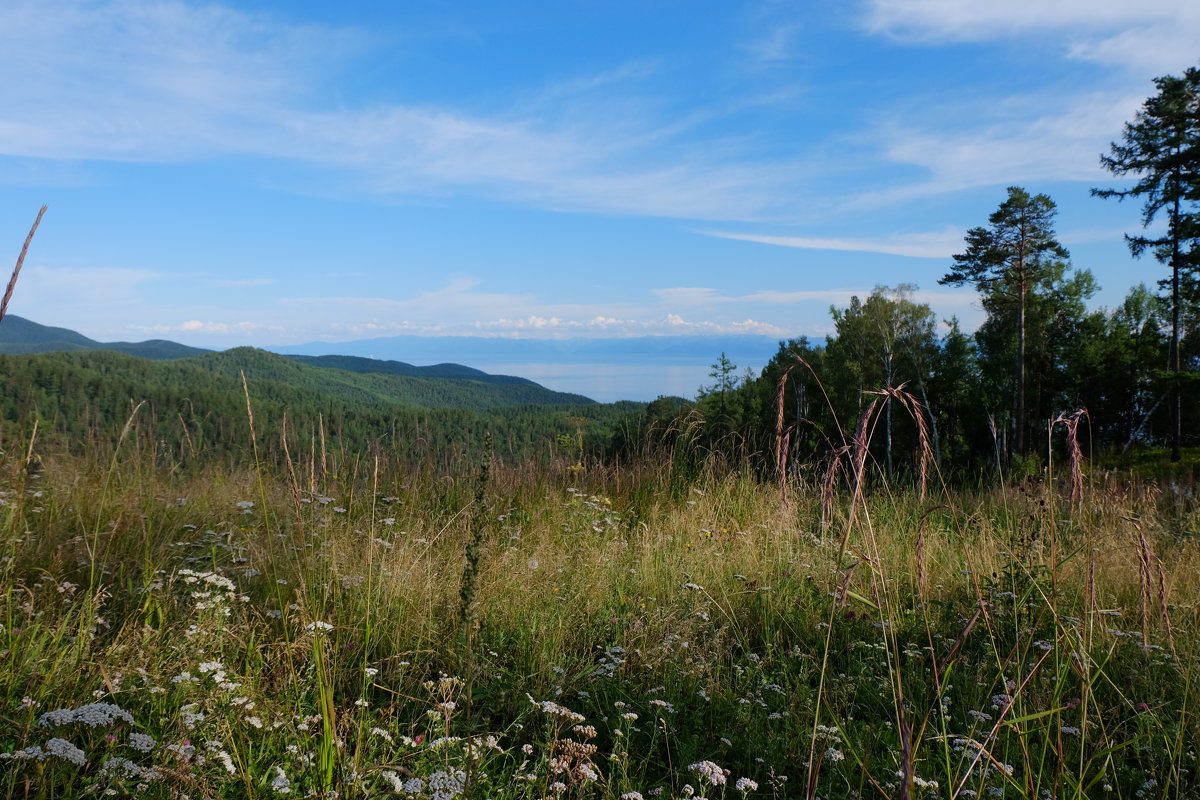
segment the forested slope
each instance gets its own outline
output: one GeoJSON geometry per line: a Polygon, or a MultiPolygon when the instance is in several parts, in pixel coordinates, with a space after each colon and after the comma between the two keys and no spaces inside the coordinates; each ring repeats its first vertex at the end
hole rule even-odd
{"type": "Polygon", "coordinates": [[[0,413],[11,435],[26,435],[37,418],[40,440],[76,450],[115,440],[136,407],[133,430],[143,438],[152,436],[165,457],[185,459],[223,453],[240,458],[248,453],[251,440],[242,375],[246,380],[261,450],[268,456],[278,453],[285,427],[294,448],[307,448],[323,436],[327,447],[383,447],[401,459],[447,460],[482,446],[485,431],[493,434],[499,456],[513,459],[555,452],[558,437],[584,427],[596,434],[588,439],[604,442],[637,404],[602,405],[578,396],[556,393],[532,383],[494,384],[475,380],[358,373],[315,367],[251,348],[159,362],[104,350],[0,357],[0,413]]]}

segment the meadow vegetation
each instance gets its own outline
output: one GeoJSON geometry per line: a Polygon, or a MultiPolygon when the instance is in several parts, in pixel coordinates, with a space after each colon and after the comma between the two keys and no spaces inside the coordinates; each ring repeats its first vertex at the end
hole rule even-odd
{"type": "Polygon", "coordinates": [[[820,474],[795,473],[781,486],[743,470],[647,454],[618,466],[571,457],[535,467],[492,459],[484,447],[449,471],[433,471],[376,455],[300,452],[243,466],[166,463],[132,424],[115,446],[29,458],[37,440],[7,441],[0,519],[0,791],[4,796],[544,798],[855,797],[1184,797],[1196,794],[1199,512],[1191,481],[1142,481],[1129,472],[1091,473],[1079,488],[1063,473],[947,489],[932,476],[925,495],[852,448],[832,494],[820,474]]]}

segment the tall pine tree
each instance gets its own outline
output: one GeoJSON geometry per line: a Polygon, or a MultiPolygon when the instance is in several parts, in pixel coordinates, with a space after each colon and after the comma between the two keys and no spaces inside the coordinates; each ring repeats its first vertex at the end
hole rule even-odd
{"type": "Polygon", "coordinates": [[[1182,442],[1182,398],[1183,364],[1180,351],[1185,284],[1190,283],[1200,262],[1200,68],[1187,69],[1182,77],[1164,76],[1153,80],[1159,92],[1147,100],[1132,122],[1126,123],[1121,143],[1112,143],[1109,154],[1100,156],[1102,165],[1116,176],[1133,175],[1138,178],[1132,187],[1124,189],[1093,189],[1093,194],[1102,197],[1144,197],[1142,224],[1147,228],[1161,213],[1166,215],[1167,231],[1162,237],[1126,236],[1135,258],[1149,250],[1170,268],[1171,335],[1168,367],[1174,374],[1171,393],[1171,461],[1180,461],[1182,442]]]}
{"type": "Polygon", "coordinates": [[[1020,187],[1009,187],[1007,198],[989,218],[989,226],[970,229],[965,236],[966,250],[953,256],[955,265],[938,283],[960,286],[968,282],[983,295],[983,303],[990,316],[1011,315],[1016,335],[1015,359],[1013,365],[1013,407],[1011,425],[1013,435],[1008,454],[1024,454],[1026,447],[1026,389],[1028,313],[1033,292],[1046,292],[1050,284],[1061,280],[1068,253],[1055,237],[1053,222],[1056,212],[1056,204],[1045,194],[1033,196],[1020,187]]]}

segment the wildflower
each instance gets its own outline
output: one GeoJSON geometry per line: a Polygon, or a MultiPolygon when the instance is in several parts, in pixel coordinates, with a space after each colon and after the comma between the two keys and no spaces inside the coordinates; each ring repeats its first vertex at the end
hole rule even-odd
{"type": "Polygon", "coordinates": [[[276,775],[272,781],[270,788],[277,794],[288,794],[291,790],[291,784],[284,770],[280,766],[275,766],[276,775]]]}
{"type": "Polygon", "coordinates": [[[77,765],[82,766],[86,763],[86,758],[85,753],[70,742],[64,739],[58,738],[51,738],[45,745],[45,750],[47,755],[53,755],[68,761],[77,765]]]}
{"type": "Polygon", "coordinates": [[[836,748],[830,747],[825,751],[824,755],[825,759],[834,762],[844,760],[844,754],[836,748]]]}
{"type": "Polygon", "coordinates": [[[439,770],[431,775],[428,780],[429,794],[433,800],[451,800],[462,792],[465,785],[466,775],[463,770],[439,770]]]}
{"type": "Polygon", "coordinates": [[[217,676],[224,676],[224,671],[222,663],[218,661],[212,661],[208,662],[202,662],[197,666],[201,674],[215,673],[214,679],[220,682],[221,678],[217,676]]]}
{"type": "Polygon", "coordinates": [[[538,706],[542,712],[558,717],[568,722],[579,723],[585,721],[585,717],[552,701],[532,701],[538,706]]]}
{"type": "Polygon", "coordinates": [[[621,795],[620,800],[644,800],[643,796],[640,792],[632,791],[621,795]]]}
{"type": "Polygon", "coordinates": [[[130,724],[135,723],[132,715],[112,703],[91,703],[76,709],[61,709],[44,713],[39,719],[39,724],[45,727],[60,726],[75,723],[81,723],[90,727],[108,727],[118,720],[124,721],[130,724]]]}
{"type": "Polygon", "coordinates": [[[1060,732],[1065,735],[1076,736],[1080,735],[1080,730],[1078,727],[1070,726],[1060,726],[1060,732]]]}
{"type": "Polygon", "coordinates": [[[559,793],[565,792],[567,788],[566,784],[560,781],[555,782],[550,784],[549,788],[551,792],[558,794],[559,793]]]}
{"type": "Polygon", "coordinates": [[[244,511],[248,511],[248,510],[253,508],[255,504],[253,501],[246,500],[242,500],[236,502],[236,507],[244,511]]]}
{"type": "Polygon", "coordinates": [[[325,633],[333,630],[335,626],[323,621],[315,621],[306,626],[306,630],[311,633],[325,633]]]}
{"type": "Polygon", "coordinates": [[[219,741],[208,741],[205,743],[207,751],[211,754],[213,758],[220,762],[229,774],[236,774],[236,769],[229,753],[225,751],[219,741]]]}
{"type": "Polygon", "coordinates": [[[727,780],[727,774],[725,770],[718,765],[711,761],[704,760],[699,762],[689,765],[688,769],[697,773],[702,780],[706,781],[713,786],[724,785],[727,780]]]}
{"type": "Polygon", "coordinates": [[[181,716],[181,720],[186,728],[189,730],[193,729],[198,723],[203,722],[206,718],[206,713],[194,711],[198,706],[194,703],[190,703],[180,708],[181,716]]]}
{"type": "Polygon", "coordinates": [[[31,746],[15,752],[7,753],[0,753],[0,760],[41,760],[45,758],[45,754],[40,746],[31,746]]]}
{"type": "Polygon", "coordinates": [[[98,770],[101,777],[115,777],[119,779],[135,779],[143,782],[137,787],[143,792],[148,789],[147,784],[164,778],[163,774],[153,767],[145,768],[125,758],[119,757],[113,757],[106,760],[98,770]]]}
{"type": "Polygon", "coordinates": [[[740,777],[735,783],[735,789],[744,793],[749,793],[758,789],[758,784],[750,778],[740,777]]]}
{"type": "Polygon", "coordinates": [[[134,732],[129,734],[127,742],[131,748],[143,753],[149,753],[154,747],[156,742],[150,735],[134,732]]]}

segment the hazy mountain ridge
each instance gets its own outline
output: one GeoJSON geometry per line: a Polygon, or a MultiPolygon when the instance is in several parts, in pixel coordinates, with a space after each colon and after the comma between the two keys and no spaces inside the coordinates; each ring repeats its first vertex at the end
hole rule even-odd
{"type": "Polygon", "coordinates": [[[408,359],[430,361],[457,359],[481,362],[534,362],[593,364],[637,364],[658,363],[710,365],[724,352],[736,363],[760,360],[777,349],[779,337],[744,334],[732,336],[657,336],[551,339],[519,339],[499,337],[439,336],[395,336],[337,342],[316,341],[295,345],[269,346],[264,349],[285,355],[304,354],[314,355],[335,354],[379,359],[401,356],[408,359]]]}
{"type": "Polygon", "coordinates": [[[374,373],[416,377],[477,380],[483,382],[497,384],[534,384],[534,382],[522,377],[490,374],[481,370],[455,363],[444,363],[427,366],[416,366],[402,361],[377,359],[346,355],[294,355],[288,354],[288,358],[311,366],[363,373],[374,373]]]}
{"type": "MultiPolygon", "coordinates": [[[[222,352],[189,346],[168,340],[156,339],[139,342],[100,342],[70,329],[43,325],[16,315],[8,315],[0,324],[0,354],[21,355],[84,351],[111,351],[154,360],[201,358],[200,364],[216,369],[228,363],[228,358],[220,357],[222,352]]],[[[314,355],[287,353],[287,360],[313,368],[359,374],[454,381],[513,387],[515,392],[510,400],[499,405],[592,402],[590,398],[549,390],[526,378],[508,375],[494,375],[478,369],[455,363],[440,363],[429,366],[418,366],[402,361],[376,359],[338,353],[314,355]]],[[[303,371],[289,370],[282,363],[259,359],[253,368],[267,371],[274,379],[311,381],[303,371]]],[[[451,407],[472,407],[475,401],[453,401],[451,407]]],[[[325,376],[337,384],[347,386],[345,377],[325,376]]],[[[388,393],[389,387],[381,384],[373,391],[388,393]]],[[[235,352],[254,348],[233,348],[235,352]]]]}
{"type": "Polygon", "coordinates": [[[70,329],[43,325],[16,315],[7,315],[0,324],[0,354],[27,354],[83,350],[110,350],[150,359],[172,359],[198,355],[212,351],[160,339],[154,339],[141,342],[99,342],[70,329]]]}

